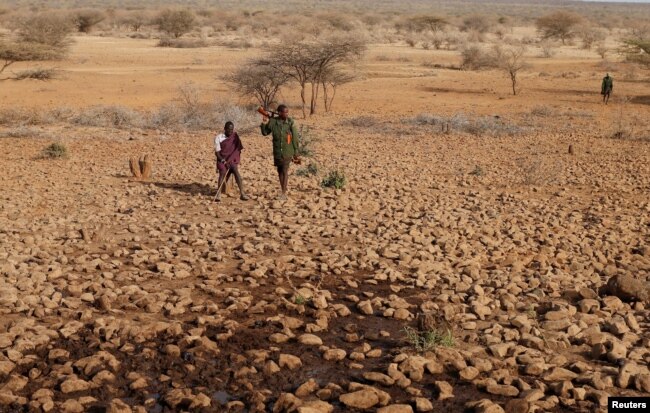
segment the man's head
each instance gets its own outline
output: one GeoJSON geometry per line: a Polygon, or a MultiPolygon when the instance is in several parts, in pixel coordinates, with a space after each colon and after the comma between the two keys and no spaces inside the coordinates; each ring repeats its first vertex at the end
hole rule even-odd
{"type": "Polygon", "coordinates": [[[283,104],[282,104],[277,107],[277,111],[279,115],[280,119],[285,120],[287,119],[289,114],[289,110],[287,106],[283,104]]]}
{"type": "Polygon", "coordinates": [[[234,130],[234,126],[233,122],[229,121],[225,123],[224,130],[224,134],[227,136],[233,135],[232,134],[234,130]]]}
{"type": "Polygon", "coordinates": [[[606,77],[610,77],[609,73],[606,73],[606,77]]]}

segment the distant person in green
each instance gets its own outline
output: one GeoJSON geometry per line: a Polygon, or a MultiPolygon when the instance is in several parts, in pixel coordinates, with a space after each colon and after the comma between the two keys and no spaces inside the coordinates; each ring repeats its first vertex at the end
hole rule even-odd
{"type": "Polygon", "coordinates": [[[607,104],[613,89],[613,79],[608,72],[604,78],[603,77],[601,88],[601,93],[603,96],[603,101],[606,105],[607,104]]]}
{"type": "Polygon", "coordinates": [[[264,117],[261,125],[261,133],[265,136],[272,134],[272,143],[274,164],[277,169],[281,190],[281,194],[277,199],[286,200],[286,196],[288,183],[289,168],[292,161],[298,163],[300,162],[298,155],[299,139],[299,135],[294,120],[288,116],[290,111],[287,106],[280,104],[277,109],[278,116],[270,118],[264,117]]]}

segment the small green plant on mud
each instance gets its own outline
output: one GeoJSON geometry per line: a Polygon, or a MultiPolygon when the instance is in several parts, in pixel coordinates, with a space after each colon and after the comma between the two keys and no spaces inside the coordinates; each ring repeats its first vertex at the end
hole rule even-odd
{"type": "Polygon", "coordinates": [[[422,352],[427,351],[439,346],[446,347],[451,347],[455,346],[455,342],[452,331],[448,329],[444,330],[440,329],[435,329],[421,332],[408,326],[404,328],[404,332],[408,341],[414,348],[418,352],[422,352]]]}
{"type": "Polygon", "coordinates": [[[341,189],[345,186],[346,182],[346,178],[344,172],[337,170],[331,170],[328,174],[321,182],[321,186],[325,188],[332,188],[341,189]]]}
{"type": "Polygon", "coordinates": [[[305,305],[308,300],[303,296],[299,294],[295,294],[297,295],[294,295],[294,304],[299,305],[305,305]]]}
{"type": "Polygon", "coordinates": [[[314,176],[318,174],[318,166],[314,163],[312,162],[307,165],[307,167],[299,169],[296,171],[296,175],[299,176],[314,176]]]}

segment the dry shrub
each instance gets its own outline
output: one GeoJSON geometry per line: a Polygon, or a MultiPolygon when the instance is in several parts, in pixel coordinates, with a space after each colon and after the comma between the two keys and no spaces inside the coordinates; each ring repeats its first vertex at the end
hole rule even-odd
{"type": "Polygon", "coordinates": [[[196,19],[192,11],[188,9],[177,10],[167,9],[159,13],[155,21],[160,31],[165,33],[172,37],[177,38],[181,37],[182,35],[191,31],[196,25],[196,19]]]}
{"type": "Polygon", "coordinates": [[[593,26],[580,26],[577,31],[582,41],[582,48],[588,50],[589,50],[593,47],[594,43],[602,42],[606,40],[607,35],[607,31],[605,29],[593,27],[593,26]]]}
{"type": "Polygon", "coordinates": [[[552,108],[546,105],[538,105],[531,109],[530,113],[532,116],[541,117],[549,117],[555,115],[556,111],[552,108]]]}
{"type": "Polygon", "coordinates": [[[524,132],[523,128],[515,124],[510,123],[497,116],[483,116],[467,115],[463,113],[457,113],[450,117],[423,113],[413,118],[406,119],[402,119],[403,122],[423,126],[448,126],[450,131],[465,133],[476,136],[490,136],[494,137],[501,136],[513,136],[518,135],[524,132]]]}
{"type": "Polygon", "coordinates": [[[345,32],[349,32],[355,29],[355,22],[349,17],[341,13],[330,12],[326,13],[322,13],[317,16],[317,21],[325,22],[330,25],[333,29],[339,30],[345,32]]]}
{"type": "Polygon", "coordinates": [[[72,13],[71,18],[78,31],[84,33],[89,33],[94,26],[106,19],[106,15],[99,10],[89,9],[79,10],[72,13]]]}
{"type": "Polygon", "coordinates": [[[556,53],[556,51],[551,43],[547,41],[544,41],[540,43],[541,53],[541,57],[548,58],[549,58],[553,57],[556,53]]]}
{"type": "Polygon", "coordinates": [[[14,128],[13,128],[0,132],[0,138],[19,138],[32,137],[36,137],[40,136],[41,132],[36,129],[23,126],[19,126],[14,128]]]}
{"type": "Polygon", "coordinates": [[[23,42],[50,46],[58,51],[63,50],[69,45],[70,41],[69,36],[74,30],[73,22],[67,17],[59,14],[47,13],[43,13],[27,17],[19,22],[18,37],[23,42]]]}
{"type": "Polygon", "coordinates": [[[364,116],[360,116],[348,119],[346,123],[347,123],[352,126],[357,127],[372,127],[377,126],[378,122],[377,118],[371,116],[363,115],[364,116]]]}
{"type": "Polygon", "coordinates": [[[66,158],[68,157],[68,149],[64,144],[60,143],[52,143],[43,149],[42,154],[43,158],[53,159],[66,158]]]}
{"type": "Polygon", "coordinates": [[[58,75],[58,70],[51,68],[35,68],[21,71],[16,74],[13,79],[18,80],[31,79],[44,81],[51,80],[55,79],[58,75]]]}
{"type": "Polygon", "coordinates": [[[73,122],[76,124],[85,126],[106,127],[120,128],[141,127],[145,124],[143,117],[140,113],[132,109],[126,107],[114,105],[98,105],[83,110],[74,117],[73,122]]]}
{"type": "Polygon", "coordinates": [[[536,24],[539,32],[544,39],[556,39],[561,40],[564,45],[577,34],[577,27],[583,20],[581,16],[569,11],[560,10],[538,18],[536,24]]]}
{"type": "Polygon", "coordinates": [[[520,171],[519,175],[522,179],[522,183],[526,185],[548,185],[558,183],[564,167],[562,160],[556,157],[550,158],[542,153],[531,153],[530,156],[517,158],[515,162],[520,171]]]}
{"type": "Polygon", "coordinates": [[[157,47],[186,48],[198,48],[207,47],[208,45],[205,39],[201,38],[195,39],[164,37],[159,40],[157,47]]]}
{"type": "Polygon", "coordinates": [[[34,109],[16,108],[8,108],[6,109],[0,110],[0,125],[15,126],[38,125],[55,123],[56,119],[52,112],[43,111],[34,109]]]}
{"type": "Polygon", "coordinates": [[[257,125],[257,116],[254,110],[235,105],[228,102],[219,100],[212,102],[206,102],[202,100],[202,91],[192,83],[187,83],[179,86],[174,101],[162,106],[158,110],[151,114],[148,126],[155,128],[178,129],[208,129],[221,128],[228,121],[234,122],[237,129],[241,131],[249,129],[257,125]]]}
{"type": "Polygon", "coordinates": [[[254,46],[250,40],[246,39],[236,38],[238,39],[225,39],[215,42],[215,44],[221,46],[233,49],[248,49],[254,46]]]}
{"type": "Polygon", "coordinates": [[[475,32],[481,34],[487,33],[490,29],[492,27],[493,23],[488,16],[476,14],[477,15],[471,15],[464,18],[461,26],[461,30],[469,32],[475,32]]]}
{"type": "Polygon", "coordinates": [[[462,50],[461,55],[462,60],[461,67],[466,70],[480,70],[494,68],[496,63],[494,55],[480,46],[472,44],[467,46],[462,50]]]}

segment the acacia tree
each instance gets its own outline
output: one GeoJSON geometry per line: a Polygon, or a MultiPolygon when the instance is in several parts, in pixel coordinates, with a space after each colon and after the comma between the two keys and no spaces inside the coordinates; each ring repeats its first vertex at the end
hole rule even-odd
{"type": "Polygon", "coordinates": [[[356,78],[354,75],[344,72],[339,67],[332,67],[323,74],[322,78],[323,96],[325,111],[328,112],[331,110],[338,86],[352,81],[356,78]],[[331,89],[331,95],[328,93],[331,89]]]}
{"type": "Polygon", "coordinates": [[[410,24],[414,30],[419,31],[430,30],[435,33],[436,32],[443,30],[445,26],[449,24],[448,20],[442,17],[434,15],[418,15],[420,16],[415,16],[409,19],[410,24]]]}
{"type": "Polygon", "coordinates": [[[315,114],[317,110],[317,104],[320,87],[326,77],[330,73],[339,65],[348,63],[352,63],[361,57],[367,47],[365,41],[353,36],[336,36],[331,38],[322,40],[312,46],[311,58],[313,66],[310,72],[311,76],[310,82],[312,90],[311,91],[310,114],[315,114]]]}
{"type": "MultiPolygon", "coordinates": [[[[53,60],[61,58],[66,54],[70,42],[69,35],[74,29],[69,20],[61,16],[40,14],[18,22],[18,29],[17,38],[0,41],[0,75],[12,65],[18,62],[53,60]]],[[[31,78],[45,80],[51,78],[52,69],[39,69],[20,73],[14,76],[0,78],[0,80],[19,80],[31,78]]]]}
{"type": "Polygon", "coordinates": [[[78,31],[84,33],[89,33],[93,27],[105,19],[106,15],[100,11],[91,9],[86,10],[81,10],[77,11],[72,14],[72,19],[78,31]]]}
{"type": "Polygon", "coordinates": [[[576,27],[583,21],[581,16],[571,12],[561,10],[548,14],[537,19],[536,24],[539,32],[544,39],[554,38],[561,40],[563,44],[566,44],[566,40],[573,38],[576,34],[576,27]]]}
{"type": "Polygon", "coordinates": [[[511,81],[513,95],[517,95],[518,89],[518,73],[522,70],[528,67],[528,63],[523,59],[527,50],[526,45],[520,45],[513,48],[502,49],[497,47],[494,52],[494,60],[497,68],[499,68],[507,73],[511,81]]]}
{"type": "Polygon", "coordinates": [[[164,32],[173,37],[178,38],[192,30],[196,23],[195,15],[189,10],[174,10],[168,9],[162,11],[158,16],[155,21],[160,31],[164,32]]]}
{"type": "Polygon", "coordinates": [[[264,58],[260,59],[260,63],[265,65],[275,71],[281,72],[291,79],[297,82],[300,87],[303,117],[307,116],[306,108],[307,100],[306,92],[307,84],[311,84],[310,114],[316,114],[319,91],[326,73],[333,68],[343,64],[351,63],[361,56],[365,48],[365,42],[357,37],[350,35],[343,35],[315,41],[303,40],[298,42],[286,44],[279,44],[272,47],[264,58]]]}
{"type": "Polygon", "coordinates": [[[268,56],[260,60],[260,63],[270,67],[272,71],[283,73],[291,79],[297,82],[300,87],[300,92],[303,117],[306,117],[306,98],[305,94],[306,86],[309,80],[312,66],[312,62],[308,57],[303,47],[303,42],[290,44],[273,46],[270,50],[268,56]]]}
{"type": "Polygon", "coordinates": [[[234,72],[223,76],[224,80],[237,86],[243,94],[254,98],[265,108],[269,108],[271,104],[275,101],[275,97],[280,88],[289,81],[289,76],[282,71],[276,70],[269,66],[266,61],[258,59],[252,61],[247,64],[242,66],[234,72]]]}
{"type": "Polygon", "coordinates": [[[650,68],[650,39],[627,39],[623,41],[623,47],[621,51],[625,56],[628,61],[638,63],[650,68]]]}

